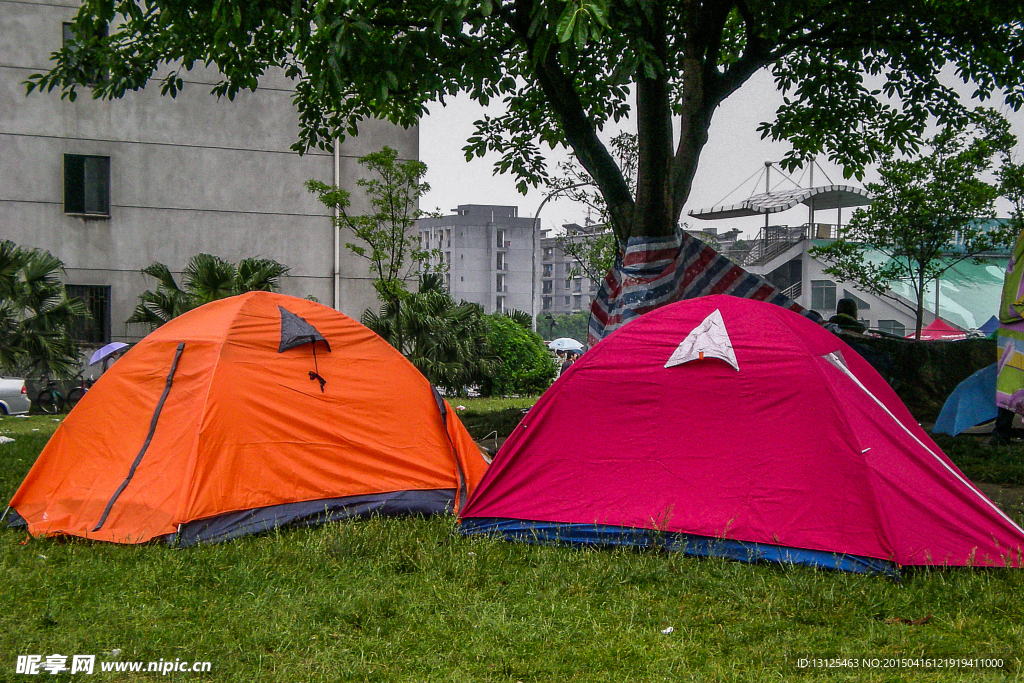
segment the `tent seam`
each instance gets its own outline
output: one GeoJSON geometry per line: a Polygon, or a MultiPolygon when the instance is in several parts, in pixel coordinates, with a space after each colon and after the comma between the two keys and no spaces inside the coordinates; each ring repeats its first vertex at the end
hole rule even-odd
{"type": "Polygon", "coordinates": [[[245,305],[252,299],[252,295],[249,293],[240,295],[243,299],[236,312],[227,325],[225,334],[218,345],[213,368],[206,385],[206,390],[201,410],[199,412],[196,433],[190,452],[187,473],[183,480],[183,489],[185,494],[180,501],[172,521],[176,526],[186,522],[185,508],[191,504],[193,485],[193,481],[198,461],[199,444],[204,433],[204,423],[215,377],[220,368],[224,348],[227,343],[232,326],[245,305]]]}

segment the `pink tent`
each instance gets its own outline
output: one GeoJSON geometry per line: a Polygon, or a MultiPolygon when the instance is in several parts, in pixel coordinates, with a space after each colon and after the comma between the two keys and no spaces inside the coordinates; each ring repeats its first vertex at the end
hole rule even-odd
{"type": "MultiPolygon", "coordinates": [[[[921,340],[936,341],[953,341],[966,339],[967,334],[963,331],[947,323],[940,318],[936,318],[933,322],[922,328],[921,340]]],[[[904,337],[908,339],[915,339],[915,332],[904,337]]]]}
{"type": "Polygon", "coordinates": [[[885,381],[844,342],[804,317],[772,304],[727,296],[713,296],[673,303],[636,319],[604,339],[572,366],[538,402],[503,446],[461,515],[465,533],[498,533],[513,539],[632,545],[659,544],[693,554],[798,563],[856,571],[892,572],[902,565],[1021,565],[1024,531],[970,483],[919,426],[885,381]]]}

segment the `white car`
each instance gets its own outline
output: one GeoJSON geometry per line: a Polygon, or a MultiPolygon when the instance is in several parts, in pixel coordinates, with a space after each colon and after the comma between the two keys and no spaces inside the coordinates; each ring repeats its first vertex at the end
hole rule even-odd
{"type": "Polygon", "coordinates": [[[27,414],[31,406],[31,402],[28,397],[24,379],[8,378],[0,378],[0,414],[7,415],[27,414]]]}

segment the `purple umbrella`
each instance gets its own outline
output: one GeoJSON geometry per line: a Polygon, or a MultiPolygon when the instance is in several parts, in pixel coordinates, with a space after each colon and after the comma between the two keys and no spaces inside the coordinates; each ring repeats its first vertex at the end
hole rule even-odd
{"type": "Polygon", "coordinates": [[[129,344],[118,342],[112,342],[102,347],[93,353],[90,360],[89,365],[94,365],[102,361],[117,352],[129,346],[129,344]]]}

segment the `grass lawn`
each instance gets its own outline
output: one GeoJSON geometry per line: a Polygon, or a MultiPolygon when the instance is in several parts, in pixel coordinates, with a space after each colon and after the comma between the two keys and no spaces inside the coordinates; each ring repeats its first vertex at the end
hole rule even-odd
{"type": "MultiPolygon", "coordinates": [[[[95,680],[336,681],[781,681],[789,679],[843,681],[1019,680],[1024,674],[1024,572],[997,570],[908,571],[901,582],[797,567],[765,566],[652,552],[538,547],[460,536],[452,519],[374,519],[279,533],[179,551],[159,545],[125,547],[76,541],[26,540],[25,533],[3,529],[0,538],[0,680],[35,680],[13,674],[18,654],[95,654],[102,661],[210,660],[211,674],[95,673],[95,680]],[[800,670],[795,659],[810,655],[875,659],[925,657],[1002,658],[1002,668],[800,670]]],[[[0,418],[0,433],[16,440],[0,446],[0,498],[8,500],[57,423],[50,417],[0,418]]],[[[488,413],[486,404],[455,400],[470,410],[488,413]]],[[[518,404],[494,410],[522,410],[518,404]]]]}

